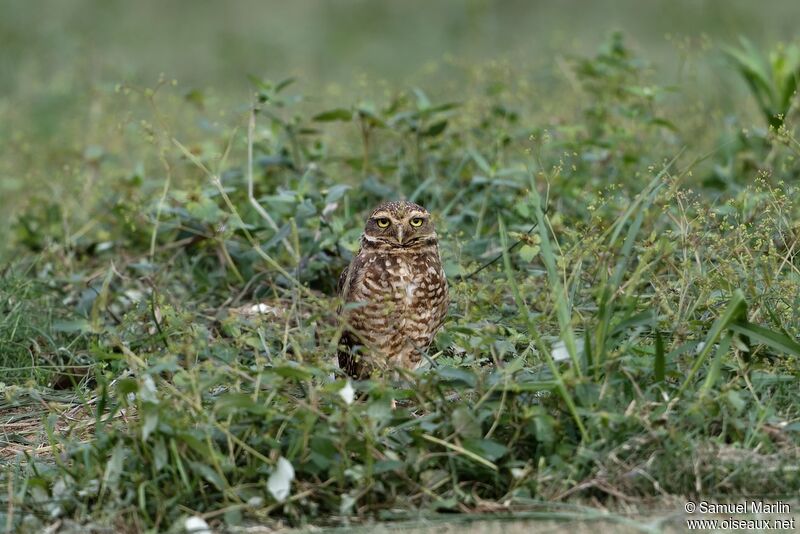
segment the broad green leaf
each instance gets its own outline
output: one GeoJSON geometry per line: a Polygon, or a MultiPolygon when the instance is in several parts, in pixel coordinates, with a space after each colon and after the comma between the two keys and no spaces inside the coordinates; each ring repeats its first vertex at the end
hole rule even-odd
{"type": "Polygon", "coordinates": [[[312,117],[312,120],[318,122],[347,121],[351,121],[352,119],[353,112],[350,110],[342,108],[337,108],[323,112],[322,112],[312,117]]]}
{"type": "Polygon", "coordinates": [[[214,411],[218,413],[220,417],[225,417],[237,413],[243,413],[262,414],[267,413],[268,409],[262,402],[255,402],[251,395],[243,393],[227,393],[217,398],[213,406],[214,411]]]}
{"type": "Polygon", "coordinates": [[[373,474],[377,475],[392,471],[398,471],[403,470],[404,466],[403,462],[396,460],[381,460],[376,462],[373,466],[373,474]]]}
{"type": "Polygon", "coordinates": [[[145,412],[142,427],[142,441],[146,443],[150,435],[157,427],[159,420],[158,408],[150,404],[146,404],[142,407],[145,412]]]}
{"type": "Polygon", "coordinates": [[[470,450],[492,462],[496,461],[508,452],[508,448],[505,446],[491,439],[467,439],[462,443],[466,449],[470,450]]]}
{"type": "Polygon", "coordinates": [[[529,262],[533,260],[537,255],[540,251],[539,246],[529,245],[526,244],[519,248],[519,252],[520,258],[524,261],[529,262]]]}
{"type": "Polygon", "coordinates": [[[435,137],[443,133],[447,127],[449,121],[445,120],[437,122],[433,124],[424,131],[422,135],[426,137],[435,137]]]}
{"type": "Polygon", "coordinates": [[[56,332],[68,333],[83,332],[91,332],[92,328],[88,320],[84,319],[77,319],[73,320],[69,320],[55,321],[52,325],[52,330],[56,332]]]}
{"type": "Polygon", "coordinates": [[[459,406],[452,412],[451,417],[453,428],[456,433],[465,438],[477,438],[481,436],[481,426],[474,413],[466,406],[459,406]]]}
{"type": "Polygon", "coordinates": [[[112,488],[117,488],[120,477],[122,475],[125,458],[128,456],[129,451],[120,443],[114,449],[109,460],[106,464],[103,476],[103,486],[105,490],[112,488]]]}
{"type": "Polygon", "coordinates": [[[777,351],[796,357],[800,356],[800,343],[790,338],[784,334],[755,324],[744,321],[739,321],[728,325],[730,329],[740,334],[748,336],[751,342],[759,343],[768,346],[777,351]]]}
{"type": "Polygon", "coordinates": [[[219,490],[224,490],[227,485],[223,477],[207,463],[191,461],[188,464],[193,472],[212,484],[219,490]]]}
{"type": "Polygon", "coordinates": [[[325,198],[325,205],[330,204],[336,202],[343,197],[346,192],[352,188],[352,185],[342,184],[338,184],[329,188],[325,198]]]}
{"type": "Polygon", "coordinates": [[[447,366],[443,366],[435,369],[433,372],[441,379],[448,382],[460,382],[470,387],[475,387],[477,381],[474,373],[465,369],[447,366]]]}

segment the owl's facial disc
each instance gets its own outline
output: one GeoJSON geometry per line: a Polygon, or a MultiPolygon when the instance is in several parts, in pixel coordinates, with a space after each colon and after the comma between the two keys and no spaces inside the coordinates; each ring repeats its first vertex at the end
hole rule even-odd
{"type": "Polygon", "coordinates": [[[365,234],[373,238],[383,241],[392,242],[396,231],[396,224],[397,222],[390,212],[383,211],[377,211],[368,219],[365,234]]]}
{"type": "Polygon", "coordinates": [[[409,247],[424,240],[435,235],[429,213],[415,210],[411,210],[403,215],[402,220],[400,221],[396,232],[398,245],[409,247]]]}
{"type": "Polygon", "coordinates": [[[368,220],[364,235],[371,240],[379,241],[404,248],[412,248],[426,242],[431,238],[435,238],[435,234],[429,213],[425,210],[416,205],[396,207],[390,205],[389,209],[377,209],[368,220]]]}

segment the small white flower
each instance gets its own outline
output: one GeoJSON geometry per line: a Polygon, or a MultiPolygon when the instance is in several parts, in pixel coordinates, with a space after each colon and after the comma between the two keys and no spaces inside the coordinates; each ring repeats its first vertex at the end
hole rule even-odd
{"type": "Polygon", "coordinates": [[[337,208],[339,203],[335,202],[331,202],[333,203],[327,203],[322,212],[322,217],[326,217],[333,213],[337,208]]]}
{"type": "Polygon", "coordinates": [[[184,524],[186,532],[189,534],[213,534],[213,532],[208,525],[205,520],[198,516],[193,516],[186,519],[184,524]]]}
{"type": "Polygon", "coordinates": [[[519,479],[523,478],[526,474],[526,469],[520,468],[514,467],[516,468],[511,468],[511,473],[514,479],[519,479]]]}
{"type": "Polygon", "coordinates": [[[569,360],[569,353],[563,340],[558,340],[552,347],[552,356],[553,360],[558,361],[569,360]]]}
{"type": "Polygon", "coordinates": [[[51,491],[52,495],[55,499],[60,499],[66,497],[67,489],[67,485],[65,481],[60,478],[54,483],[51,491]]]}
{"type": "Polygon", "coordinates": [[[353,403],[355,398],[355,391],[350,380],[348,380],[344,387],[340,391],[339,389],[339,394],[346,404],[349,405],[353,403]]]}
{"type": "Polygon", "coordinates": [[[254,305],[249,308],[248,313],[253,315],[264,314],[270,314],[277,315],[277,312],[276,308],[270,306],[264,303],[259,303],[254,305]]]}
{"type": "MultiPolygon", "coordinates": [[[[564,341],[560,339],[554,343],[551,348],[553,360],[560,361],[569,360],[570,358],[569,352],[564,341]]],[[[584,343],[582,339],[576,339],[575,342],[576,347],[576,351],[578,355],[582,353],[584,347],[584,343]]]]}
{"type": "Polygon", "coordinates": [[[295,474],[292,464],[284,457],[280,457],[278,461],[275,469],[268,479],[267,488],[274,499],[278,501],[284,501],[290,494],[290,490],[291,482],[294,478],[295,474]]]}
{"type": "Polygon", "coordinates": [[[139,388],[139,399],[144,402],[157,403],[158,401],[156,385],[151,375],[144,375],[139,388]]]}
{"type": "Polygon", "coordinates": [[[247,506],[254,508],[258,508],[262,506],[263,506],[264,500],[262,497],[256,496],[252,496],[254,497],[250,497],[247,501],[247,506]]]}
{"type": "Polygon", "coordinates": [[[143,292],[135,289],[129,289],[123,292],[125,297],[132,302],[136,303],[137,302],[141,302],[144,298],[143,292]]]}
{"type": "Polygon", "coordinates": [[[356,502],[356,499],[352,496],[348,494],[343,494],[341,498],[339,514],[345,516],[351,513],[352,509],[356,502]]]}

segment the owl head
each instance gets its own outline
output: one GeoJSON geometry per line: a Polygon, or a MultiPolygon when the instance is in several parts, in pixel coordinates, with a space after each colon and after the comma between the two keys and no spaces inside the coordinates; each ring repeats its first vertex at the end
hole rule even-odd
{"type": "Polygon", "coordinates": [[[425,244],[429,244],[431,240],[436,238],[434,227],[429,212],[420,205],[405,201],[389,201],[381,204],[373,211],[367,220],[364,235],[365,239],[373,243],[389,245],[393,247],[413,248],[425,244]]]}

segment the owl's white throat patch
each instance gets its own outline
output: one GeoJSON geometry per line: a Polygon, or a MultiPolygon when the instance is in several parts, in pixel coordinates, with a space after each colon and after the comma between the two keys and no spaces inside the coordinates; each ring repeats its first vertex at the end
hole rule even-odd
{"type": "Polygon", "coordinates": [[[418,284],[414,281],[410,281],[406,287],[406,301],[407,305],[411,305],[413,303],[413,299],[414,291],[418,288],[418,284]]]}
{"type": "Polygon", "coordinates": [[[405,285],[405,302],[406,306],[413,306],[414,293],[419,286],[414,270],[407,262],[401,262],[399,272],[399,278],[405,285]]]}

